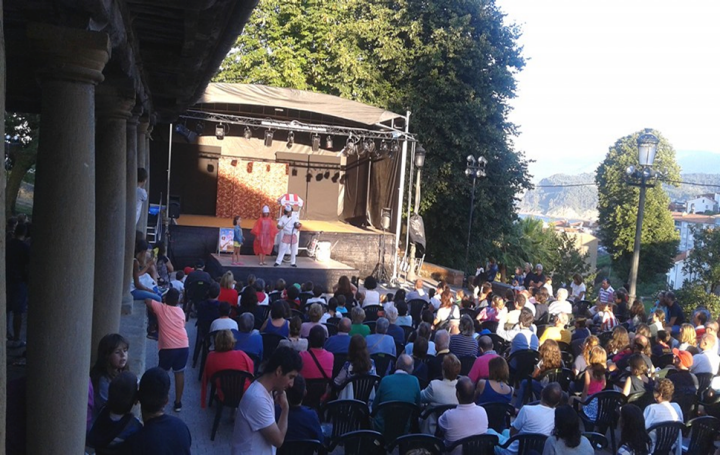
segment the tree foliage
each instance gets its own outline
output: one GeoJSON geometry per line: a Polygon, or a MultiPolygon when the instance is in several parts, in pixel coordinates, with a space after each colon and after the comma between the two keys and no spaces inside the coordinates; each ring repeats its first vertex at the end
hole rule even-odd
{"type": "Polygon", "coordinates": [[[517,43],[519,28],[503,23],[503,15],[492,0],[431,0],[419,2],[407,0],[388,1],[384,0],[261,0],[232,53],[225,60],[216,81],[256,83],[323,92],[404,113],[406,109],[412,111],[411,128],[428,151],[423,172],[423,199],[420,210],[425,223],[428,259],[451,267],[461,267],[465,251],[471,184],[464,175],[466,155],[483,156],[488,160],[487,177],[478,182],[470,254],[472,262],[500,252],[493,240],[501,233],[511,231],[515,218],[514,199],[521,190],[530,188],[525,157],[512,151],[512,138],[517,128],[507,120],[508,100],[515,96],[515,74],[523,68],[524,61],[517,43]]]}
{"type": "Polygon", "coordinates": [[[6,158],[6,168],[10,169],[7,182],[5,208],[6,216],[9,217],[16,213],[16,206],[17,198],[23,179],[27,173],[36,163],[39,140],[40,115],[35,114],[6,113],[5,120],[6,142],[9,146],[9,152],[6,158]]]}
{"type": "Polygon", "coordinates": [[[708,293],[703,285],[699,283],[692,283],[686,282],[681,289],[676,292],[677,300],[686,315],[692,315],[694,311],[700,307],[703,307],[710,311],[714,319],[720,315],[720,296],[716,295],[712,293],[708,293]]]}
{"type": "Polygon", "coordinates": [[[692,227],[691,232],[695,239],[694,248],[689,254],[683,267],[683,271],[709,291],[714,292],[720,284],[720,229],[700,228],[692,227]]]}
{"type": "MultiPolygon", "coordinates": [[[[624,277],[628,276],[633,252],[639,201],[639,188],[627,185],[626,170],[630,165],[638,166],[638,151],[636,143],[640,131],[619,139],[610,149],[605,159],[597,169],[595,179],[598,187],[599,237],[602,244],[608,249],[618,276],[624,277]]],[[[655,279],[657,275],[666,273],[672,266],[679,242],[679,237],[674,227],[674,223],[668,207],[670,201],[659,182],[655,187],[647,189],[641,240],[640,264],[638,274],[638,281],[655,279]]],[[[652,133],[660,139],[653,168],[658,171],[668,180],[679,181],[679,167],[675,160],[675,152],[671,144],[656,131],[652,133]]]]}

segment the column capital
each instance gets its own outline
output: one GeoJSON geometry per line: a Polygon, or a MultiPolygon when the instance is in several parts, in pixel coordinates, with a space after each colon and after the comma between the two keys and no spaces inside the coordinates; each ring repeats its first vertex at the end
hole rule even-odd
{"type": "Polygon", "coordinates": [[[102,84],[97,87],[95,92],[96,108],[96,115],[98,119],[116,119],[125,120],[131,117],[133,108],[135,105],[135,94],[132,90],[119,88],[111,85],[102,84]]]}
{"type": "Polygon", "coordinates": [[[140,117],[138,125],[138,134],[149,134],[149,129],[150,125],[149,121],[149,117],[145,116],[141,117],[140,117]]]}
{"type": "Polygon", "coordinates": [[[109,59],[111,52],[110,40],[106,33],[60,27],[48,24],[30,23],[27,27],[27,35],[38,58],[42,63],[38,72],[39,77],[43,80],[63,80],[96,84],[104,80],[102,71],[109,59]]]}

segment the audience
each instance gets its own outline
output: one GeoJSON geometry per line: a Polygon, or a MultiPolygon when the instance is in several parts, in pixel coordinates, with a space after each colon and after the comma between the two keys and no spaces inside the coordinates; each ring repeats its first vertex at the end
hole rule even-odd
{"type": "Polygon", "coordinates": [[[142,424],[132,413],[132,408],[137,400],[137,377],[129,371],[124,371],[115,376],[110,383],[108,389],[107,403],[96,418],[87,436],[87,446],[94,449],[97,455],[111,455],[121,453],[126,440],[142,428],[142,424]]]}
{"type": "Polygon", "coordinates": [[[218,311],[219,317],[212,321],[210,328],[210,333],[222,330],[233,330],[238,331],[238,325],[236,321],[230,318],[231,306],[228,302],[221,301],[218,307],[218,311]]]}
{"type": "Polygon", "coordinates": [[[287,340],[281,340],[278,346],[287,346],[291,347],[297,351],[301,352],[307,350],[308,346],[308,340],[300,337],[300,333],[302,326],[302,319],[298,315],[293,316],[289,323],[289,334],[287,340]]]}
{"type": "Polygon", "coordinates": [[[342,318],[338,324],[338,333],[328,338],[325,344],[325,349],[329,352],[335,354],[347,354],[351,339],[349,332],[351,329],[351,321],[347,318],[342,318]]]}
{"type": "MultiPolygon", "coordinates": [[[[287,401],[289,406],[287,418],[287,428],[283,443],[292,444],[292,441],[305,440],[316,440],[322,443],[324,439],[318,415],[314,410],[302,405],[303,400],[306,394],[306,381],[302,375],[298,374],[294,379],[292,385],[286,389],[286,393],[287,401]]],[[[276,403],[275,408],[275,418],[278,422],[282,414],[282,407],[276,403]]]]}
{"type": "Polygon", "coordinates": [[[479,379],[487,379],[489,376],[489,362],[494,358],[499,356],[494,349],[493,340],[488,336],[481,336],[478,340],[478,349],[480,356],[475,361],[468,375],[473,382],[477,383],[479,379]]]}
{"type": "Polygon", "coordinates": [[[568,313],[561,312],[554,315],[553,325],[546,328],[539,340],[539,343],[542,344],[549,339],[563,342],[569,345],[571,341],[571,333],[565,328],[568,323],[568,313]]]}
{"type": "Polygon", "coordinates": [[[559,288],[556,294],[556,300],[549,305],[548,309],[548,313],[552,316],[557,315],[561,313],[570,314],[572,313],[572,304],[567,300],[568,296],[568,290],[564,288],[559,288]]]}
{"type": "Polygon", "coordinates": [[[405,326],[412,327],[413,323],[412,317],[409,313],[409,309],[407,303],[403,300],[395,303],[399,315],[397,321],[397,325],[401,326],[405,326]]]}
{"type": "Polygon", "coordinates": [[[384,315],[387,319],[389,323],[387,334],[393,337],[396,344],[405,344],[405,333],[401,326],[397,324],[398,316],[398,310],[394,306],[390,306],[384,310],[384,315]]]}
{"type": "MultiPolygon", "coordinates": [[[[674,387],[672,382],[668,379],[660,379],[655,383],[654,392],[654,396],[656,403],[646,407],[643,414],[644,416],[646,429],[656,424],[670,421],[683,422],[683,414],[681,408],[677,403],[671,402],[674,392],[674,387]]],[[[651,445],[654,447],[655,437],[654,432],[650,433],[651,445]]],[[[677,444],[682,444],[682,433],[679,431],[677,444]]]]}
{"type": "Polygon", "coordinates": [[[595,451],[589,440],[581,434],[580,425],[580,420],[576,411],[570,405],[562,405],[555,408],[554,429],[551,436],[546,440],[543,452],[544,455],[577,454],[578,455],[594,455],[595,451]]]}
{"type": "Polygon", "coordinates": [[[718,356],[718,350],[716,346],[716,337],[709,333],[706,333],[701,339],[699,345],[700,351],[702,352],[693,356],[693,364],[690,370],[693,374],[707,373],[718,374],[720,367],[720,356],[718,356]]]}
{"type": "Polygon", "coordinates": [[[459,334],[450,336],[449,351],[459,357],[469,356],[476,357],[478,353],[478,342],[474,337],[475,333],[474,324],[472,318],[466,314],[460,318],[459,327],[459,334]]]}
{"type": "Polygon", "coordinates": [[[436,353],[434,356],[430,356],[427,361],[428,371],[428,378],[432,380],[435,379],[440,379],[442,376],[442,364],[445,356],[450,353],[449,349],[450,335],[446,330],[438,330],[435,334],[435,345],[436,353]]]}
{"type": "Polygon", "coordinates": [[[307,338],[309,334],[311,329],[317,326],[321,327],[325,332],[327,336],[328,334],[327,328],[319,322],[324,312],[322,305],[318,303],[314,303],[310,305],[307,313],[309,322],[303,322],[301,326],[300,337],[307,338]]]}
{"type": "MultiPolygon", "coordinates": [[[[226,329],[220,331],[216,334],[214,343],[215,349],[209,352],[208,355],[202,377],[201,394],[201,408],[205,408],[207,387],[208,383],[212,378],[215,373],[224,370],[234,370],[245,371],[251,374],[254,374],[256,366],[247,354],[241,350],[234,350],[236,341],[231,331],[226,329]]],[[[222,392],[218,387],[217,392],[220,397],[222,397],[222,392]]],[[[250,383],[245,383],[246,391],[250,383]]]]}
{"type": "MultiPolygon", "coordinates": [[[[385,376],[381,381],[379,385],[374,399],[372,408],[376,409],[383,403],[393,401],[401,401],[421,405],[421,393],[419,383],[416,377],[411,375],[414,368],[413,359],[407,355],[403,354],[398,357],[395,366],[396,370],[394,374],[385,376]]],[[[384,428],[384,412],[379,412],[374,419],[374,428],[378,431],[383,432],[384,428]]]]}
{"type": "Polygon", "coordinates": [[[666,376],[673,384],[674,388],[674,396],[683,395],[696,395],[699,385],[697,377],[689,371],[693,364],[694,359],[690,352],[673,349],[674,358],[673,365],[676,371],[674,374],[670,374],[666,376]]]}
{"type": "Polygon", "coordinates": [[[271,303],[270,317],[265,321],[261,327],[261,333],[273,333],[285,337],[289,337],[289,322],[287,318],[290,312],[286,301],[278,300],[271,303]]]}
{"type": "Polygon", "coordinates": [[[488,379],[479,379],[477,383],[475,394],[475,399],[476,403],[480,404],[492,402],[501,402],[510,403],[513,395],[513,388],[509,386],[509,368],[507,363],[503,357],[498,356],[491,359],[488,364],[488,379]]]}
{"type": "MultiPolygon", "coordinates": [[[[469,436],[486,433],[488,429],[488,417],[484,408],[474,403],[474,386],[471,380],[466,377],[462,377],[456,381],[456,396],[458,405],[455,409],[451,409],[442,414],[438,420],[438,424],[444,432],[444,438],[447,445],[469,436]]],[[[458,447],[452,452],[452,455],[459,455],[463,453],[462,447],[458,447]]]]}
{"type": "MultiPolygon", "coordinates": [[[[376,375],[375,365],[368,352],[367,345],[365,338],[361,335],[356,334],[351,337],[348,352],[348,356],[347,360],[341,368],[338,374],[334,379],[334,385],[338,387],[342,386],[349,380],[358,375],[368,374],[372,375],[376,375]]],[[[352,399],[355,393],[348,387],[343,387],[339,392],[340,399],[352,399]]]]}
{"type": "Polygon", "coordinates": [[[625,404],[620,411],[620,437],[617,455],[644,455],[649,453],[651,440],[647,434],[645,420],[642,410],[637,406],[633,404],[625,404]]]}
{"type": "Polygon", "coordinates": [[[389,323],[388,319],[381,317],[376,321],[375,330],[375,334],[371,334],[366,337],[369,352],[371,355],[378,353],[389,354],[395,357],[397,354],[395,341],[393,337],[387,334],[389,323]]]}
{"type": "MultiPolygon", "coordinates": [[[[421,337],[428,341],[429,339],[432,333],[432,326],[428,322],[423,322],[419,324],[419,325],[413,336],[417,338],[421,337]]],[[[435,342],[429,341],[428,342],[427,355],[433,356],[437,354],[435,342]]],[[[409,355],[413,355],[413,349],[414,341],[413,341],[406,344],[405,353],[409,355]]]]}
{"type": "Polygon", "coordinates": [[[107,402],[109,394],[109,387],[113,379],[122,373],[129,370],[128,363],[128,357],[129,343],[121,334],[108,334],[103,337],[98,344],[96,361],[90,372],[90,376],[93,393],[93,407],[92,418],[95,419],[107,402]]]}
{"type": "Polygon", "coordinates": [[[304,379],[328,379],[332,378],[334,358],[333,354],[323,348],[327,337],[323,326],[314,326],[310,331],[308,339],[308,350],[300,352],[300,356],[303,362],[303,366],[300,373],[304,379]]]}
{"type": "Polygon", "coordinates": [[[350,313],[352,321],[352,326],[350,332],[350,336],[358,334],[364,337],[370,334],[370,327],[363,323],[365,319],[366,315],[363,309],[359,306],[351,309],[350,313]]]}

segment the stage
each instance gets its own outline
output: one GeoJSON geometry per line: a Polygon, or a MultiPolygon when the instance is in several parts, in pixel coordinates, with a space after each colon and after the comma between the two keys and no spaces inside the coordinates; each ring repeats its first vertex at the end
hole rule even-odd
{"type": "MultiPolygon", "coordinates": [[[[268,281],[280,278],[291,280],[310,281],[333,285],[341,275],[364,277],[370,275],[380,260],[383,232],[373,229],[361,228],[339,221],[300,220],[302,224],[299,243],[301,250],[298,254],[297,268],[291,268],[288,263],[278,267],[270,265],[260,266],[253,252],[254,237],[250,232],[255,220],[242,220],[241,225],[243,230],[244,240],[241,250],[244,266],[231,265],[231,254],[218,255],[219,228],[232,228],[232,218],[182,214],[170,228],[170,257],[176,269],[194,265],[196,259],[204,259],[208,264],[209,272],[214,278],[231,269],[239,282],[244,281],[246,276],[251,273],[268,281]],[[308,258],[302,248],[306,246],[314,234],[319,234],[318,241],[331,243],[331,261],[324,263],[308,258]]],[[[385,232],[385,266],[388,273],[392,274],[393,262],[394,234],[385,232]]],[[[269,256],[265,262],[275,262],[275,256],[269,256]]]]}
{"type": "MultiPolygon", "coordinates": [[[[329,290],[343,274],[349,277],[360,275],[358,270],[343,263],[333,260],[323,262],[317,261],[311,258],[298,256],[296,262],[297,267],[291,267],[288,261],[275,268],[274,264],[276,256],[267,256],[265,266],[259,265],[259,257],[247,255],[241,256],[242,265],[232,264],[232,254],[211,254],[208,266],[212,272],[221,268],[223,273],[228,270],[232,271],[236,280],[245,283],[249,274],[253,274],[258,278],[264,279],[266,283],[274,285],[275,281],[281,278],[290,284],[311,281],[315,284],[319,284],[329,290]]],[[[288,260],[290,256],[286,255],[288,260]]]]}

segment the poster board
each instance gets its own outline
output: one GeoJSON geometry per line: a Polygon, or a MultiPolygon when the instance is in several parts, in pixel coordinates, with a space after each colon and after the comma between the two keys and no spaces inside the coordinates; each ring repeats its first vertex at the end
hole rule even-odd
{"type": "Polygon", "coordinates": [[[218,243],[218,253],[233,253],[234,249],[233,245],[234,235],[234,228],[219,228],[218,243]]]}

